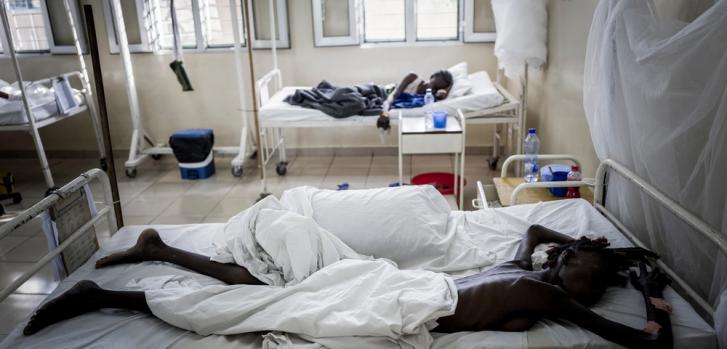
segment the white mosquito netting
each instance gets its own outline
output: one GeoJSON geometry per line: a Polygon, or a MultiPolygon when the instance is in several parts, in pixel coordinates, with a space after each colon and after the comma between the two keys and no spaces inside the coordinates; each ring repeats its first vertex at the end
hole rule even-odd
{"type": "MultiPolygon", "coordinates": [[[[584,77],[584,106],[596,152],[600,159],[611,158],[625,165],[705,221],[723,238],[727,238],[727,64],[727,0],[718,1],[693,21],[687,22],[659,16],[653,1],[602,0],[596,9],[588,40],[584,77]]],[[[651,248],[660,253],[665,261],[716,309],[714,319],[722,349],[727,347],[727,257],[715,245],[682,222],[675,216],[619,177],[611,175],[608,184],[606,205],[651,248]]]]}

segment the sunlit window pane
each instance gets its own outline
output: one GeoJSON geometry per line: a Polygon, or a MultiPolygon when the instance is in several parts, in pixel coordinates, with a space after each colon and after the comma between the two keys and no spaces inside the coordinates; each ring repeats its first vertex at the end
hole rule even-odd
{"type": "MultiPolygon", "coordinates": [[[[193,9],[192,0],[175,0],[175,5],[178,23],[180,30],[182,45],[186,48],[192,48],[196,47],[196,34],[193,9]]],[[[159,44],[162,49],[172,49],[174,46],[170,6],[170,0],[158,0],[159,7],[154,10],[157,26],[159,44]]]]}
{"type": "Polygon", "coordinates": [[[405,0],[364,0],[364,34],[366,42],[389,41],[404,41],[406,37],[405,4],[405,0]]]}
{"type": "Polygon", "coordinates": [[[349,0],[323,0],[321,3],[323,37],[341,37],[350,35],[350,24],[351,18],[349,18],[350,9],[349,8],[349,0]]]}
{"type": "MultiPolygon", "coordinates": [[[[253,19],[255,38],[257,40],[270,40],[271,36],[270,28],[269,1],[267,0],[253,0],[253,19]]],[[[278,13],[278,0],[273,1],[273,5],[276,34],[276,40],[280,40],[280,35],[278,13]]]]}
{"type": "Polygon", "coordinates": [[[45,23],[40,2],[40,0],[14,0],[9,2],[8,13],[9,20],[16,51],[21,52],[45,51],[49,50],[49,42],[46,33],[45,23]]]}
{"type": "Polygon", "coordinates": [[[458,0],[417,0],[416,7],[417,40],[445,40],[458,38],[458,0]]]}
{"type": "MultiPolygon", "coordinates": [[[[229,4],[230,0],[207,0],[206,5],[202,10],[207,45],[212,47],[231,46],[234,44],[234,37],[232,17],[229,4]]],[[[236,9],[238,20],[238,29],[241,36],[241,41],[244,45],[245,39],[243,28],[243,18],[240,1],[235,1],[236,9]]]]}

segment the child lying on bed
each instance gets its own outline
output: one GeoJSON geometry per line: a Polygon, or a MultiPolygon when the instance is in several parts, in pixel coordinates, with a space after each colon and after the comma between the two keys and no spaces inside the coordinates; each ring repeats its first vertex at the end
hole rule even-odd
{"type": "Polygon", "coordinates": [[[431,89],[436,101],[445,99],[448,95],[453,85],[453,76],[448,70],[440,70],[431,75],[429,80],[425,81],[417,76],[415,73],[410,73],[403,78],[394,91],[387,98],[383,105],[381,114],[377,122],[377,127],[386,130],[390,129],[389,111],[392,107],[397,108],[411,108],[423,106],[423,97],[427,89],[431,89]]]}
{"type": "MultiPolygon", "coordinates": [[[[669,314],[672,308],[663,298],[662,291],[670,280],[658,269],[648,270],[644,263],[647,257],[657,257],[653,253],[639,248],[609,249],[607,241],[603,238],[593,240],[583,237],[578,240],[538,225],[529,228],[521,241],[514,260],[502,264],[485,272],[456,280],[455,309],[451,315],[440,317],[435,332],[479,331],[483,330],[526,331],[539,319],[562,319],[570,321],[611,341],[630,348],[672,347],[672,334],[669,314]],[[642,331],[605,319],[587,308],[600,299],[607,287],[625,282],[626,277],[619,274],[637,262],[640,270],[639,275],[632,271],[629,278],[634,287],[642,292],[645,302],[648,322],[642,331]],[[543,271],[533,271],[531,256],[536,246],[542,243],[554,243],[559,244],[548,251],[548,260],[543,271]]],[[[136,245],[125,251],[110,255],[97,261],[97,269],[124,263],[137,263],[145,261],[161,261],[173,263],[230,284],[263,285],[247,269],[238,265],[213,262],[209,257],[192,253],[165,244],[154,229],[146,229],[139,237],[136,245]]],[[[54,323],[103,308],[119,308],[151,313],[144,291],[116,291],[103,289],[91,281],[81,281],[65,293],[40,307],[28,322],[23,334],[31,335],[54,323]]]]}

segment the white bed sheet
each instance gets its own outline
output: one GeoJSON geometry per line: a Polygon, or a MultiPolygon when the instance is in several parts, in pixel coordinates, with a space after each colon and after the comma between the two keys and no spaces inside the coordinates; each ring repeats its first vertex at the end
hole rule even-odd
{"type": "MultiPolygon", "coordinates": [[[[41,348],[62,346],[66,348],[95,347],[181,348],[213,347],[218,348],[260,348],[263,344],[262,334],[249,334],[229,336],[202,336],[170,326],[148,315],[119,310],[105,310],[84,315],[52,326],[31,337],[21,336],[22,323],[0,344],[0,348],[41,348]]],[[[538,223],[574,236],[597,234],[607,236],[614,247],[629,245],[628,241],[602,216],[583,200],[564,200],[553,202],[463,213],[454,211],[447,229],[463,229],[485,246],[496,249],[498,262],[510,259],[514,254],[522,234],[530,224],[538,223]]],[[[491,331],[444,334],[433,333],[435,340],[433,348],[544,348],[563,347],[594,348],[619,348],[615,345],[587,331],[563,322],[542,321],[527,332],[503,332],[491,331]]],[[[145,226],[132,226],[121,230],[85,265],[61,283],[52,296],[60,294],[81,279],[90,279],[107,288],[122,289],[130,280],[142,277],[174,274],[193,275],[190,271],[166,263],[149,262],[138,265],[123,265],[99,271],[92,268],[95,258],[132,245],[145,226]]],[[[668,288],[664,296],[674,305],[674,313],[671,318],[675,339],[675,348],[717,348],[715,333],[677,293],[668,288]]],[[[210,242],[225,242],[224,224],[177,225],[156,226],[165,241],[175,246],[211,256],[215,252],[210,242]]],[[[613,288],[593,310],[606,317],[637,328],[644,325],[643,300],[638,292],[630,288],[613,288]]],[[[348,343],[347,347],[388,347],[391,343],[380,342],[348,343]]],[[[319,344],[314,344],[292,335],[296,348],[318,348],[319,344]]],[[[332,348],[342,343],[331,343],[332,348]]]]}
{"type": "MultiPolygon", "coordinates": [[[[298,89],[307,89],[311,87],[289,87],[284,87],[272,96],[268,102],[259,111],[260,122],[262,127],[268,127],[269,122],[282,123],[292,123],[291,126],[308,122],[336,122],[357,123],[369,125],[375,124],[377,116],[363,116],[357,115],[341,119],[334,118],[318,110],[288,104],[284,100],[287,96],[291,95],[298,89]]],[[[447,99],[435,103],[435,110],[447,111],[450,115],[454,115],[459,108],[465,113],[481,110],[497,106],[503,103],[505,99],[498,91],[486,72],[482,71],[471,74],[469,78],[473,85],[472,92],[462,97],[447,99]]],[[[392,109],[392,116],[400,110],[403,117],[423,115],[425,108],[414,108],[412,109],[392,109]]]]}

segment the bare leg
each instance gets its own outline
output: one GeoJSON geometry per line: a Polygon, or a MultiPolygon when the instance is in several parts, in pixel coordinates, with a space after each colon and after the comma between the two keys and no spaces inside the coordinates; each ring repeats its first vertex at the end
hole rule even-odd
{"type": "Polygon", "coordinates": [[[54,323],[104,308],[115,308],[133,310],[147,313],[151,312],[146,302],[144,293],[139,291],[114,291],[102,289],[92,281],[85,280],[78,283],[63,294],[48,302],[38,309],[31,318],[22,332],[26,335],[31,335],[54,323]]]}
{"type": "Polygon", "coordinates": [[[229,284],[244,284],[259,285],[264,284],[250,274],[247,269],[238,265],[212,262],[209,257],[178,249],[165,244],[156,230],[148,229],[142,232],[137,241],[136,245],[125,251],[109,255],[100,259],[96,263],[96,268],[102,268],[108,266],[125,263],[136,263],[146,261],[161,261],[175,264],[217,279],[229,284]]]}

